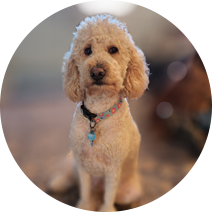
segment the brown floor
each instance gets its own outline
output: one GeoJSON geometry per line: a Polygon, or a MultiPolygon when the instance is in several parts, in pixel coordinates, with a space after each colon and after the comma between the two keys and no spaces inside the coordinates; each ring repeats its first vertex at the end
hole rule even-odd
{"type": "MultiPolygon", "coordinates": [[[[47,185],[50,179],[60,168],[60,164],[64,161],[69,150],[69,130],[76,105],[62,96],[51,100],[44,100],[34,104],[17,105],[9,106],[5,104],[2,107],[2,123],[6,139],[11,152],[17,163],[26,175],[30,178],[32,182],[45,192],[48,190],[47,185]]],[[[158,129],[154,126],[149,118],[152,112],[151,106],[153,103],[151,96],[146,93],[144,97],[136,101],[130,101],[131,113],[139,127],[142,137],[142,141],[140,151],[139,166],[144,192],[143,197],[137,202],[130,206],[117,206],[118,210],[128,209],[137,206],[146,204],[160,197],[166,193],[179,183],[185,176],[196,162],[196,158],[192,157],[187,151],[178,146],[172,145],[171,141],[162,137],[158,129]]],[[[50,194],[55,198],[67,204],[74,206],[79,196],[78,187],[75,187],[62,194],[50,194]]]]}

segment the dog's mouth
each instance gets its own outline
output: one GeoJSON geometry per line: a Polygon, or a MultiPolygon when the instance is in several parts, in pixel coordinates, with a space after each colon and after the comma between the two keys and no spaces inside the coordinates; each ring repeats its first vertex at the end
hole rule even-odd
{"type": "Polygon", "coordinates": [[[91,86],[115,86],[115,83],[110,83],[100,80],[96,81],[95,81],[91,83],[91,86]]]}
{"type": "Polygon", "coordinates": [[[97,81],[92,84],[96,85],[100,86],[105,84],[101,81],[97,81]]]}
{"type": "Polygon", "coordinates": [[[115,84],[111,84],[104,82],[100,81],[96,81],[92,83],[92,85],[103,86],[110,86],[115,84]]]}
{"type": "Polygon", "coordinates": [[[117,93],[119,90],[116,89],[116,87],[115,83],[111,84],[110,84],[106,82],[98,81],[94,81],[96,82],[93,82],[87,86],[86,85],[87,92],[88,90],[89,95],[97,95],[101,94],[100,95],[104,93],[111,94],[117,93]]]}

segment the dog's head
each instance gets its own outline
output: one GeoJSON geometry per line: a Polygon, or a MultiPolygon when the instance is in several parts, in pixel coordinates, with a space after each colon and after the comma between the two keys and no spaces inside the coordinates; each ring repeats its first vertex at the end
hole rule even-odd
{"type": "Polygon", "coordinates": [[[106,14],[102,15],[97,15],[93,17],[85,18],[76,29],[70,51],[66,53],[63,69],[64,89],[66,94],[72,101],[77,102],[82,101],[84,89],[92,95],[99,92],[108,92],[115,93],[119,92],[122,96],[131,99],[137,98],[141,96],[148,85],[148,75],[149,71],[145,61],[145,58],[143,52],[135,46],[130,34],[127,31],[126,25],[113,18],[112,16],[106,14]]]}

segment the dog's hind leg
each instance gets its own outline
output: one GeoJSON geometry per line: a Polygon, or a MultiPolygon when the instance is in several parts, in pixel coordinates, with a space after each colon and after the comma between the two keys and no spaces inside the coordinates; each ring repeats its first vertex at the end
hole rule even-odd
{"type": "Polygon", "coordinates": [[[47,188],[49,192],[58,193],[62,193],[66,192],[69,188],[78,184],[78,174],[76,169],[74,157],[70,158],[66,158],[66,160],[61,163],[63,164],[60,164],[60,167],[57,174],[50,180],[48,184],[48,188],[47,188]]]}
{"type": "Polygon", "coordinates": [[[119,183],[118,190],[117,188],[116,200],[115,202],[119,204],[129,204],[141,198],[142,192],[141,184],[139,176],[136,172],[133,176],[127,179],[121,179],[119,183]]]}
{"type": "Polygon", "coordinates": [[[122,171],[118,187],[116,197],[116,203],[121,204],[129,204],[135,201],[140,198],[142,194],[142,190],[140,176],[138,172],[138,148],[134,149],[131,151],[133,152],[129,152],[128,156],[123,164],[122,169],[122,171]]]}

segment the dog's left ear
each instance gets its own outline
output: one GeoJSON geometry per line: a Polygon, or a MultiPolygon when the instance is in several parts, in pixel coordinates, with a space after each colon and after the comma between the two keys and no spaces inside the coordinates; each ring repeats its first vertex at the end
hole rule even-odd
{"type": "Polygon", "coordinates": [[[146,63],[144,54],[140,49],[133,45],[132,45],[129,50],[130,52],[130,59],[126,75],[124,82],[123,96],[129,99],[135,99],[140,97],[144,92],[147,89],[149,81],[148,74],[149,74],[149,70],[146,63]]]}
{"type": "Polygon", "coordinates": [[[71,100],[74,102],[78,102],[82,101],[83,97],[83,94],[80,88],[79,79],[79,72],[74,60],[73,56],[71,55],[71,51],[69,52],[67,52],[64,58],[65,59],[62,70],[63,78],[63,85],[66,96],[68,96],[70,100],[71,100]]]}

